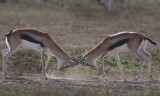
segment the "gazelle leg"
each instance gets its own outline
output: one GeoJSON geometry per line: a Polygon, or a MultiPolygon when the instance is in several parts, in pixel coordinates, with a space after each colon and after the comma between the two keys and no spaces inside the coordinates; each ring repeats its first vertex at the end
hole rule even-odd
{"type": "Polygon", "coordinates": [[[44,50],[40,47],[42,46],[38,45],[40,50],[41,57],[42,65],[42,74],[46,80],[48,78],[46,77],[44,69],[45,61],[44,56],[45,58],[44,50]]]}
{"type": "Polygon", "coordinates": [[[102,55],[101,59],[102,65],[103,76],[105,76],[106,75],[104,65],[104,57],[102,55]]]}
{"type": "Polygon", "coordinates": [[[124,5],[123,5],[125,10],[127,10],[128,0],[123,0],[124,5]]]}
{"type": "MultiPolygon", "coordinates": [[[[141,44],[138,44],[133,47],[131,47],[129,48],[131,53],[140,60],[141,64],[140,70],[136,78],[137,81],[139,79],[143,69],[143,67],[145,63],[145,59],[143,55],[143,53],[142,53],[146,46],[147,42],[144,40],[143,40],[139,43],[141,44]],[[135,48],[134,49],[134,47],[135,47],[135,48]]],[[[134,42],[130,43],[132,44],[134,42]]],[[[131,46],[131,45],[130,45],[130,46],[131,46]]]]}
{"type": "Polygon", "coordinates": [[[132,0],[130,1],[131,3],[131,11],[134,11],[134,7],[133,9],[134,5],[134,1],[136,0],[132,0]]]}
{"type": "Polygon", "coordinates": [[[121,72],[121,76],[123,80],[125,80],[124,76],[124,72],[121,66],[120,60],[118,54],[116,54],[116,58],[117,64],[121,72]]]}
{"type": "Polygon", "coordinates": [[[119,0],[116,0],[116,10],[118,10],[119,0]]]}
{"type": "Polygon", "coordinates": [[[151,67],[151,62],[150,64],[151,60],[151,57],[149,53],[144,50],[142,51],[145,56],[147,57],[148,61],[148,74],[150,77],[151,78],[152,78],[151,67]]]}
{"type": "Polygon", "coordinates": [[[9,48],[2,50],[2,57],[7,54],[8,51],[9,53],[9,48]]]}
{"type": "Polygon", "coordinates": [[[10,56],[7,56],[8,51],[9,53],[9,48],[7,49],[2,50],[2,54],[3,62],[3,73],[4,79],[8,78],[6,76],[6,62],[9,57],[10,56]]]}
{"type": "Polygon", "coordinates": [[[112,0],[105,0],[104,3],[104,5],[107,10],[107,11],[111,9],[112,4],[112,0]]]}
{"type": "Polygon", "coordinates": [[[139,73],[136,78],[138,80],[139,79],[143,69],[144,63],[145,65],[145,60],[143,56],[139,54],[138,57],[142,64],[141,65],[139,73]]]}
{"type": "Polygon", "coordinates": [[[7,49],[3,49],[5,50],[2,50],[3,64],[3,75],[5,80],[7,78],[6,73],[6,63],[9,57],[16,52],[16,48],[13,52],[13,48],[12,50],[7,49]]]}
{"type": "Polygon", "coordinates": [[[141,51],[142,49],[137,50],[139,51],[133,50],[135,51],[131,51],[133,55],[139,59],[141,63],[140,71],[139,72],[135,80],[138,80],[139,79],[143,69],[144,63],[145,65],[145,60],[143,56],[144,55],[140,55],[142,54],[141,51]]]}
{"type": "Polygon", "coordinates": [[[46,73],[48,66],[48,65],[51,58],[51,53],[47,53],[48,58],[47,59],[45,63],[46,63],[45,68],[44,69],[46,73]]]}

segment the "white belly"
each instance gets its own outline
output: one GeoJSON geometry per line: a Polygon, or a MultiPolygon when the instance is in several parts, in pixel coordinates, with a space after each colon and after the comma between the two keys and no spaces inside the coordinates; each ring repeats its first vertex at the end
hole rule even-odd
{"type": "Polygon", "coordinates": [[[39,44],[35,44],[37,43],[30,42],[26,40],[22,40],[21,43],[22,41],[20,49],[21,48],[23,48],[32,49],[36,51],[40,51],[39,44]]]}
{"type": "Polygon", "coordinates": [[[108,52],[108,54],[115,54],[123,52],[128,52],[129,50],[128,45],[126,44],[123,45],[113,49],[112,51],[108,52]]]}

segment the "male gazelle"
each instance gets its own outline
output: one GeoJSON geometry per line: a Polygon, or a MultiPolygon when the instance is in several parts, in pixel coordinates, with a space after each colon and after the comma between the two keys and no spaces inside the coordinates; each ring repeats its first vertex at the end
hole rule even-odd
{"type": "Polygon", "coordinates": [[[96,61],[99,56],[103,65],[103,75],[105,75],[104,62],[104,57],[109,56],[107,55],[113,54],[116,58],[117,63],[119,68],[121,72],[121,76],[123,79],[124,81],[124,73],[122,69],[120,61],[119,56],[118,56],[120,52],[130,51],[133,55],[139,59],[142,63],[138,76],[137,75],[136,79],[139,79],[144,65],[145,63],[145,57],[143,56],[146,56],[148,60],[148,73],[151,79],[152,76],[151,71],[151,65],[150,63],[151,59],[150,54],[145,51],[146,45],[147,45],[147,41],[151,42],[152,44],[157,45],[157,43],[153,41],[149,38],[148,38],[142,34],[141,34],[137,32],[121,32],[116,34],[110,35],[109,35],[101,41],[98,45],[83,56],[80,60],[81,64],[90,66],[94,68],[97,68],[96,61]]]}
{"type": "MultiPolygon", "coordinates": [[[[114,3],[113,1],[117,1],[115,2],[116,4],[116,6],[118,10],[119,1],[122,1],[122,0],[97,0],[99,3],[103,5],[106,9],[106,10],[110,11],[108,10],[111,10],[112,5],[112,1],[114,3]]],[[[130,0],[130,2],[129,1],[127,0],[123,0],[123,3],[124,8],[126,11],[128,6],[131,2],[131,8],[133,12],[134,0],[130,0]]]]}
{"type": "Polygon", "coordinates": [[[66,67],[72,66],[77,64],[77,63],[73,61],[71,57],[66,54],[63,49],[60,48],[54,40],[50,37],[48,33],[45,33],[41,31],[34,29],[27,28],[23,28],[21,29],[11,30],[9,34],[8,32],[6,35],[6,43],[8,48],[3,50],[2,49],[3,63],[3,74],[5,79],[6,77],[6,63],[8,59],[11,55],[17,51],[22,48],[27,48],[32,49],[36,51],[40,52],[41,56],[42,64],[42,75],[47,79],[45,72],[46,70],[52,54],[54,56],[58,59],[58,68],[59,70],[66,67]],[[48,57],[45,65],[45,53],[46,53],[48,57]],[[45,68],[43,67],[45,66],[45,68]]]}

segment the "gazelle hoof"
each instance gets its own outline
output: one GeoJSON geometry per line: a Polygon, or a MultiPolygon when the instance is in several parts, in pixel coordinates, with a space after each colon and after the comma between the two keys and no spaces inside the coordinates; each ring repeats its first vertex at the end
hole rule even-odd
{"type": "Polygon", "coordinates": [[[4,79],[8,79],[8,77],[4,77],[4,79]]]}
{"type": "Polygon", "coordinates": [[[127,82],[127,78],[125,78],[121,79],[125,82],[127,82]]]}
{"type": "Polygon", "coordinates": [[[46,80],[48,80],[48,78],[46,77],[43,78],[46,80]]]}
{"type": "Polygon", "coordinates": [[[45,80],[49,80],[48,79],[46,75],[43,76],[45,80]]]}
{"type": "Polygon", "coordinates": [[[4,77],[4,79],[7,79],[8,78],[5,74],[4,77]]]}
{"type": "Polygon", "coordinates": [[[152,74],[150,74],[150,78],[152,79],[152,74]]]}

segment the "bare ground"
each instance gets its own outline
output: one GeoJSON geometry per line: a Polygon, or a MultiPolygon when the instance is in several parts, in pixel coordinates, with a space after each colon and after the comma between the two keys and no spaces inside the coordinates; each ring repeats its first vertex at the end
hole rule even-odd
{"type": "Polygon", "coordinates": [[[47,80],[44,79],[41,74],[19,74],[17,75],[10,75],[8,79],[4,80],[2,74],[0,77],[0,83],[5,84],[39,84],[53,86],[57,85],[61,86],[65,86],[75,88],[85,88],[104,89],[116,91],[121,92],[127,92],[131,91],[134,92],[139,91],[148,90],[156,88],[158,90],[160,90],[160,80],[158,79],[151,79],[153,80],[145,79],[141,79],[137,81],[136,81],[132,78],[127,79],[127,81],[123,81],[118,79],[114,77],[107,77],[107,76],[103,78],[102,76],[94,77],[85,77],[81,76],[65,77],[64,76],[56,77],[50,74],[47,74],[47,75],[49,79],[47,80]]]}

